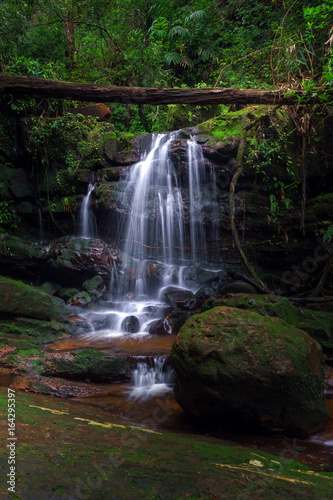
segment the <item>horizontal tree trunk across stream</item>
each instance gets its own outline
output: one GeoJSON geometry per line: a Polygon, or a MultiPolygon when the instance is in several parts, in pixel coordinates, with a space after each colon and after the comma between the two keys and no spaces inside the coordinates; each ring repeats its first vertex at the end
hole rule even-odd
{"type": "MultiPolygon", "coordinates": [[[[167,104],[193,104],[197,105],[210,104],[239,104],[243,105],[256,104],[278,105],[313,104],[323,103],[319,89],[315,96],[314,90],[311,95],[301,90],[291,91],[281,89],[269,90],[226,88],[209,88],[193,89],[125,87],[61,81],[31,77],[0,75],[0,95],[11,95],[18,98],[33,97],[72,99],[83,101],[117,103],[140,104],[152,104],[156,105],[167,104]]],[[[325,98],[333,99],[333,90],[325,90],[325,98]]]]}

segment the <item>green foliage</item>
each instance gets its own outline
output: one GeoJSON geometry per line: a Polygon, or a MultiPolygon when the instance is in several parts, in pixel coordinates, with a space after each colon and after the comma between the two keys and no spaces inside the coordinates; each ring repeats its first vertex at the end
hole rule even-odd
{"type": "Polygon", "coordinates": [[[14,230],[17,228],[21,221],[16,212],[11,206],[9,202],[5,198],[3,191],[4,185],[0,182],[0,199],[1,197],[0,204],[0,231],[7,231],[14,230]]]}
{"type": "MultiPolygon", "coordinates": [[[[85,117],[79,114],[75,116],[71,113],[67,113],[63,116],[55,119],[51,118],[45,119],[35,118],[31,118],[28,135],[29,139],[29,145],[28,150],[36,160],[46,167],[55,159],[66,166],[69,174],[74,174],[76,170],[80,167],[82,161],[87,159],[87,139],[89,134],[96,124],[98,119],[90,117],[85,117]]],[[[58,174],[57,181],[59,187],[62,187],[62,180],[58,174]]],[[[98,152],[91,161],[98,161],[99,157],[98,152]]]]}
{"type": "Polygon", "coordinates": [[[59,63],[53,62],[49,62],[45,63],[40,59],[34,59],[23,55],[16,58],[8,65],[6,69],[8,73],[17,75],[38,77],[39,78],[57,78],[61,72],[59,63]]]}
{"type": "Polygon", "coordinates": [[[324,242],[326,242],[330,241],[333,237],[333,225],[332,221],[323,221],[320,223],[321,227],[320,230],[317,231],[317,234],[321,236],[324,242]]]}
{"type": "Polygon", "coordinates": [[[9,202],[5,200],[1,200],[3,201],[0,201],[0,228],[1,232],[3,230],[16,229],[21,221],[20,220],[17,215],[15,210],[11,209],[10,206],[9,202]]]}
{"type": "Polygon", "coordinates": [[[300,176],[293,157],[291,148],[294,130],[290,128],[289,123],[283,123],[275,122],[270,125],[266,132],[272,135],[268,138],[259,136],[259,142],[256,149],[253,150],[247,161],[254,167],[256,173],[267,186],[270,193],[270,210],[273,215],[277,215],[278,211],[281,206],[288,210],[292,208],[292,200],[297,192],[300,184],[300,176]]]}

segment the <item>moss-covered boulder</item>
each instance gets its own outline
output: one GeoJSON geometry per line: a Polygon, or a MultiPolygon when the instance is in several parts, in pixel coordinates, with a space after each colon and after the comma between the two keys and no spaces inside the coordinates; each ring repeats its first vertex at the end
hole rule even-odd
{"type": "Polygon", "coordinates": [[[60,312],[56,303],[50,295],[38,289],[36,289],[19,281],[4,277],[0,277],[0,312],[12,316],[21,316],[45,320],[49,320],[54,319],[60,316],[60,312]]]}
{"type": "Polygon", "coordinates": [[[9,351],[8,355],[4,357],[2,365],[10,369],[14,373],[18,373],[22,375],[40,375],[48,377],[56,377],[79,380],[88,378],[92,380],[103,381],[117,381],[130,380],[132,364],[123,356],[116,356],[90,349],[77,351],[58,353],[51,353],[40,350],[37,347],[29,346],[30,348],[18,348],[14,351],[9,351]]]}
{"type": "Polygon", "coordinates": [[[185,411],[197,417],[216,421],[220,425],[228,424],[257,431],[261,430],[292,435],[306,435],[319,429],[325,422],[329,415],[324,399],[324,375],[322,361],[322,351],[320,345],[305,332],[292,326],[277,318],[265,317],[251,311],[244,311],[229,307],[217,307],[189,319],[181,329],[174,344],[171,355],[176,375],[174,391],[176,399],[185,411]]]}
{"type": "Polygon", "coordinates": [[[115,356],[91,349],[68,353],[66,355],[60,354],[54,355],[48,359],[52,362],[52,366],[55,371],[54,374],[60,377],[71,378],[84,378],[88,377],[94,380],[125,380],[129,378],[131,370],[130,366],[127,362],[125,357],[121,356],[115,356]]]}
{"type": "Polygon", "coordinates": [[[275,295],[239,294],[231,297],[221,297],[209,299],[204,305],[202,309],[204,311],[214,307],[223,306],[235,307],[241,309],[254,311],[261,315],[280,318],[292,325],[305,331],[320,343],[328,357],[332,357],[333,347],[333,314],[329,313],[302,308],[295,307],[289,300],[283,297],[275,295]]]}

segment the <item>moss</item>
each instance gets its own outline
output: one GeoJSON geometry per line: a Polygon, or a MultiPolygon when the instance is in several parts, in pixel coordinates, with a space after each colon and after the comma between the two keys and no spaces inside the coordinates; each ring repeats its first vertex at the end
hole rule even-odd
{"type": "Polygon", "coordinates": [[[246,126],[257,119],[264,116],[270,112],[273,108],[269,106],[261,105],[252,105],[237,111],[233,111],[225,112],[219,116],[200,124],[197,128],[199,133],[209,133],[214,137],[219,139],[232,137],[233,136],[242,137],[244,128],[246,126]]]}
{"type": "Polygon", "coordinates": [[[38,338],[44,343],[49,341],[54,340],[60,336],[63,336],[65,329],[64,324],[54,321],[44,321],[31,318],[17,318],[10,321],[0,320],[0,331],[3,336],[20,336],[38,338]]]}
{"type": "MultiPolygon", "coordinates": [[[[110,413],[83,405],[19,392],[17,396],[17,413],[20,417],[20,438],[17,443],[17,455],[20,459],[17,481],[17,493],[19,498],[55,498],[55,492],[73,498],[84,496],[92,500],[103,498],[113,498],[147,500],[163,498],[209,500],[231,492],[240,492],[242,496],[251,497],[256,489],[268,499],[280,496],[291,499],[307,498],[320,499],[331,497],[332,478],[330,473],[318,472],[314,473],[306,466],[296,461],[264,452],[226,444],[219,439],[178,435],[158,430],[158,434],[146,433],[122,422],[123,428],[104,428],[87,422],[118,423],[110,413]],[[60,412],[54,416],[53,410],[60,412]]],[[[8,402],[7,391],[0,389],[0,411],[5,414],[8,402]]],[[[6,475],[1,475],[1,488],[6,489],[6,475]]]]}
{"type": "Polygon", "coordinates": [[[333,193],[325,193],[327,194],[320,195],[310,201],[306,214],[307,220],[314,220],[320,222],[324,220],[327,221],[333,221],[333,193]]]}
{"type": "Polygon", "coordinates": [[[103,206],[107,206],[109,203],[110,198],[113,196],[114,192],[114,182],[107,182],[109,183],[101,184],[99,185],[96,190],[98,197],[98,203],[102,205],[103,206]]]}
{"type": "Polygon", "coordinates": [[[95,378],[106,377],[110,378],[125,375],[128,370],[126,363],[125,358],[121,356],[111,356],[108,354],[90,349],[75,352],[65,358],[54,359],[54,362],[58,375],[61,376],[65,374],[75,376],[83,377],[88,375],[95,378]]]}
{"type": "Polygon", "coordinates": [[[282,427],[289,433],[306,433],[324,420],[328,414],[324,401],[324,378],[321,348],[304,332],[280,319],[262,315],[248,310],[244,311],[236,308],[224,305],[191,317],[181,329],[172,348],[171,356],[176,372],[175,396],[179,404],[188,412],[199,417],[236,421],[252,429],[266,426],[270,429],[282,427]],[[267,423],[261,420],[266,415],[270,415],[271,422],[267,423]]]}
{"type": "Polygon", "coordinates": [[[7,366],[12,366],[21,371],[28,372],[34,374],[41,374],[45,372],[44,354],[38,349],[33,348],[33,349],[24,350],[20,350],[16,353],[9,355],[7,362],[7,366]]]}
{"type": "Polygon", "coordinates": [[[263,316],[276,317],[282,319],[287,323],[307,332],[310,336],[314,338],[322,345],[324,349],[329,349],[333,348],[333,314],[306,309],[304,308],[300,309],[291,304],[287,298],[274,295],[263,295],[245,294],[234,297],[211,299],[205,303],[203,310],[207,310],[213,307],[222,306],[234,307],[240,309],[253,311],[263,316]]]}
{"type": "Polygon", "coordinates": [[[0,277],[0,311],[15,316],[25,316],[44,320],[45,319],[53,319],[60,316],[60,312],[56,303],[50,295],[40,290],[27,285],[20,281],[18,281],[8,278],[0,277]]]}

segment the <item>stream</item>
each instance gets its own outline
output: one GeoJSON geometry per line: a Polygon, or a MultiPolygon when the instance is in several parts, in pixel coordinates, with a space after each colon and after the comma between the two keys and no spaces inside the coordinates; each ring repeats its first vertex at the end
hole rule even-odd
{"type": "MultiPolygon", "coordinates": [[[[208,282],[212,284],[224,274],[223,256],[217,250],[218,241],[216,230],[221,214],[218,209],[217,194],[212,186],[216,185],[214,167],[205,165],[200,146],[193,138],[189,139],[187,165],[172,163],[170,155],[170,146],[176,138],[176,134],[157,134],[152,136],[151,145],[143,152],[141,161],[129,168],[125,179],[118,183],[119,217],[114,243],[122,250],[121,268],[114,267],[110,277],[109,299],[98,308],[82,314],[91,327],[91,332],[83,336],[56,341],[48,346],[50,352],[65,352],[77,349],[94,349],[135,359],[131,382],[124,384],[103,384],[102,392],[92,396],[74,399],[80,403],[99,406],[125,421],[152,428],[168,429],[174,432],[209,435],[226,439],[237,445],[253,447],[298,460],[320,469],[333,470],[333,422],[331,418],[324,432],[305,440],[266,436],[252,436],[241,433],[231,433],[227,429],[203,428],[185,415],[174,399],[172,394],[173,374],[168,358],[175,337],[170,324],[163,324],[164,335],[151,335],[152,325],[166,317],[170,311],[170,303],[165,298],[166,293],[176,294],[181,291],[193,296],[208,282]],[[153,417],[162,407],[164,415],[158,420],[153,417]]],[[[95,186],[91,183],[82,204],[80,215],[80,236],[93,239],[96,235],[96,222],[90,206],[91,195],[95,186]]],[[[333,412],[333,390],[328,390],[326,395],[328,408],[333,412]]]]}

